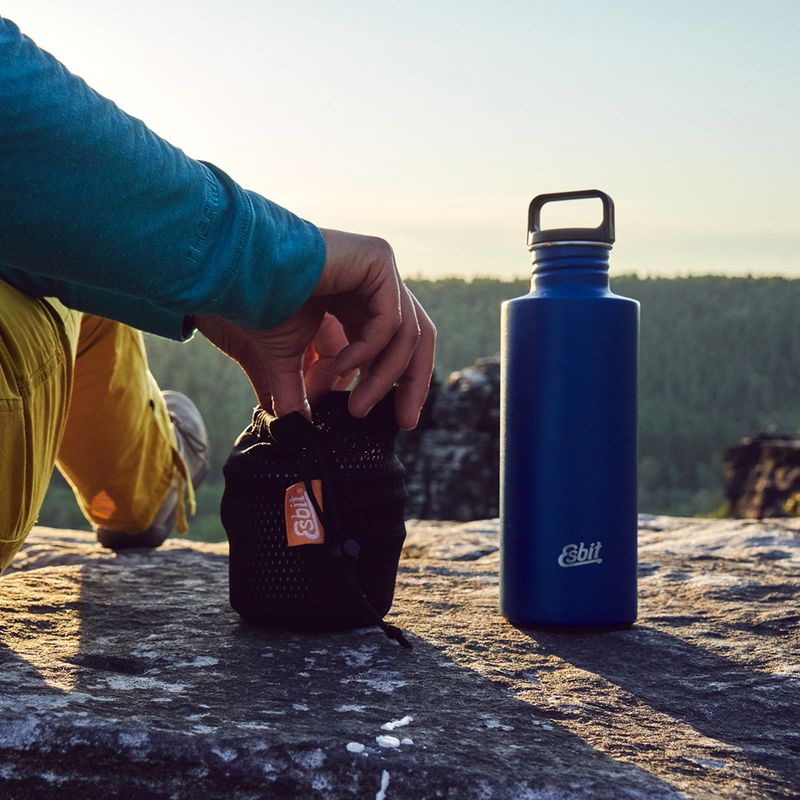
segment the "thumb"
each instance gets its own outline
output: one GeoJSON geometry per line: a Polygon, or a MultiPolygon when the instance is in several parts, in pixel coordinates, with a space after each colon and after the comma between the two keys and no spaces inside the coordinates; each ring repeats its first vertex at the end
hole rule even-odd
{"type": "Polygon", "coordinates": [[[302,413],[307,419],[311,419],[311,412],[303,376],[302,363],[302,356],[285,360],[273,365],[269,371],[269,383],[270,387],[273,413],[280,417],[295,411],[302,413]]]}

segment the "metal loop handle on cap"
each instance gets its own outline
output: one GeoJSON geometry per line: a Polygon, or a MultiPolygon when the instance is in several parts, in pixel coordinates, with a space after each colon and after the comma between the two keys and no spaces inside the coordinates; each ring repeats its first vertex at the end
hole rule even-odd
{"type": "Polygon", "coordinates": [[[612,245],[615,239],[614,216],[614,203],[607,194],[598,190],[582,190],[578,191],[542,194],[535,197],[531,202],[529,207],[527,240],[529,249],[541,243],[574,241],[589,242],[600,242],[612,245]],[[599,199],[603,206],[603,220],[597,228],[558,228],[541,230],[541,211],[544,205],[550,202],[557,202],[578,199],[599,199]]]}

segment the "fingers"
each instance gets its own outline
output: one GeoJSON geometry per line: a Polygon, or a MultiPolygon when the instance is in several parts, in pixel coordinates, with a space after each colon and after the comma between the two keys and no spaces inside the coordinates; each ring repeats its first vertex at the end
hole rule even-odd
{"type": "Polygon", "coordinates": [[[323,317],[319,328],[315,335],[310,349],[321,359],[326,358],[334,360],[348,344],[348,340],[342,325],[333,315],[326,313],[323,317]]]}
{"type": "Polygon", "coordinates": [[[336,357],[348,343],[347,337],[339,321],[330,314],[326,314],[311,346],[307,350],[304,357],[303,370],[308,399],[312,405],[330,391],[346,389],[354,379],[355,372],[340,377],[335,365],[336,357]]]}
{"type": "Polygon", "coordinates": [[[356,335],[350,337],[350,344],[339,353],[335,363],[341,375],[360,367],[383,352],[396,336],[403,323],[404,297],[404,287],[398,276],[393,254],[388,244],[384,243],[386,250],[371,262],[364,280],[353,295],[343,297],[341,302],[332,304],[331,309],[348,327],[348,331],[357,331],[356,335]]]}
{"type": "Polygon", "coordinates": [[[399,427],[408,429],[415,426],[427,393],[433,366],[436,333],[432,323],[399,277],[391,247],[381,239],[323,230],[326,242],[326,259],[321,276],[311,297],[295,316],[273,329],[258,332],[243,366],[254,381],[261,402],[265,405],[271,400],[273,410],[279,417],[297,410],[310,418],[309,398],[316,400],[333,388],[347,388],[357,370],[362,379],[351,394],[348,405],[353,416],[364,417],[397,383],[396,414],[399,427]],[[323,317],[326,309],[333,317],[323,317]]]}
{"type": "MultiPolygon", "coordinates": [[[[266,374],[271,392],[271,403],[273,411],[277,416],[283,416],[297,410],[311,420],[311,412],[303,373],[304,359],[323,323],[324,311],[319,303],[309,301],[291,318],[284,323],[272,329],[257,332],[254,347],[254,358],[266,374]]],[[[309,358],[314,359],[315,355],[311,353],[309,358]]]]}
{"type": "MultiPolygon", "coordinates": [[[[302,369],[302,357],[277,360],[270,365],[269,374],[269,386],[271,390],[271,398],[272,410],[275,415],[280,417],[295,411],[302,413],[307,419],[311,419],[311,411],[302,369]]],[[[259,398],[263,406],[264,401],[259,398]]]]}
{"type": "Polygon", "coordinates": [[[305,382],[308,399],[312,405],[332,390],[341,391],[347,390],[358,373],[352,372],[345,376],[339,376],[334,366],[332,359],[319,359],[305,373],[305,382]]]}
{"type": "Polygon", "coordinates": [[[340,377],[332,388],[337,391],[344,391],[348,390],[359,375],[358,370],[351,372],[344,376],[340,377]]]}
{"type": "Polygon", "coordinates": [[[401,324],[387,345],[372,362],[361,367],[361,380],[351,395],[349,406],[350,412],[353,416],[364,417],[405,373],[420,340],[421,332],[417,316],[415,302],[411,294],[405,286],[401,283],[401,324]]]}
{"type": "Polygon", "coordinates": [[[402,430],[411,430],[417,425],[421,411],[428,394],[435,361],[435,352],[437,332],[432,322],[414,296],[410,292],[420,329],[420,338],[406,370],[399,381],[395,401],[395,412],[398,425],[402,430]]]}

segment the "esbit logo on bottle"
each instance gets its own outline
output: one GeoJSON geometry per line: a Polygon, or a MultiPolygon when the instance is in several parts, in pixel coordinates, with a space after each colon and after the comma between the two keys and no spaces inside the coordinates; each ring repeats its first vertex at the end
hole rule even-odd
{"type": "Polygon", "coordinates": [[[559,566],[566,568],[594,564],[598,564],[602,563],[602,558],[599,558],[599,552],[603,542],[598,541],[586,547],[582,541],[579,545],[573,544],[569,544],[564,546],[558,559],[559,566]]]}

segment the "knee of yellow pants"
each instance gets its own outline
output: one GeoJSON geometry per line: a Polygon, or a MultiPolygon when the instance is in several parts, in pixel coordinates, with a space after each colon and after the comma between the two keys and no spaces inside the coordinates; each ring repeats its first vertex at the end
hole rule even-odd
{"type": "Polygon", "coordinates": [[[84,515],[97,526],[134,533],[149,528],[174,481],[187,485],[191,501],[191,483],[178,449],[166,405],[148,368],[141,333],[119,323],[69,310],[55,300],[35,299],[0,280],[0,465],[0,572],[6,567],[36,520],[56,461],[71,484],[84,515]]]}
{"type": "Polygon", "coordinates": [[[183,466],[166,406],[155,380],[149,371],[141,332],[119,323],[84,314],[77,346],[72,401],[57,462],[60,469],[72,486],[83,513],[93,524],[111,531],[137,533],[150,527],[174,481],[180,481],[183,466]]]}
{"type": "Polygon", "coordinates": [[[66,309],[58,303],[33,298],[0,280],[0,464],[4,465],[0,478],[0,573],[6,567],[34,524],[45,495],[61,440],[68,411],[72,384],[72,368],[81,314],[66,309]]]}

